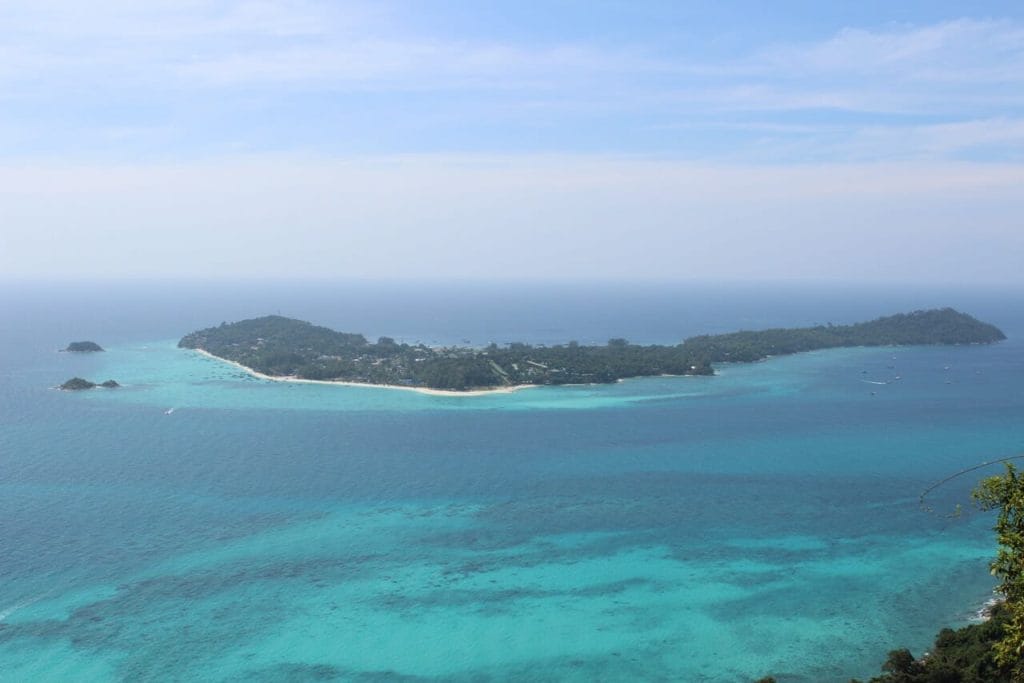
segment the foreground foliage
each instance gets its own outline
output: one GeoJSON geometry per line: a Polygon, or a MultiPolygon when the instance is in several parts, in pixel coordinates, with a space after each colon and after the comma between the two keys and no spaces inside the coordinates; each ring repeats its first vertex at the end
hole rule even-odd
{"type": "Polygon", "coordinates": [[[585,346],[574,342],[548,347],[517,343],[483,348],[455,347],[432,348],[421,344],[408,345],[383,336],[374,344],[360,334],[344,333],[281,316],[270,316],[227,324],[191,333],[179,341],[179,347],[201,349],[268,375],[461,390],[529,384],[561,384],[606,383],[629,377],[660,375],[713,375],[712,363],[756,361],[770,356],[819,349],[854,346],[992,343],[1005,338],[1000,329],[948,308],[897,315],[853,325],[770,330],[694,337],[678,345],[634,345],[623,339],[611,339],[607,344],[585,346]]]}
{"type": "Polygon", "coordinates": [[[1000,582],[997,588],[1004,601],[995,606],[988,621],[956,630],[946,629],[940,632],[932,652],[918,660],[907,649],[893,650],[883,666],[884,675],[871,679],[871,683],[1024,683],[1024,478],[1012,463],[1006,463],[1004,474],[986,478],[972,494],[980,509],[999,511],[994,528],[999,546],[995,560],[990,565],[992,573],[1000,582]]]}
{"type": "Polygon", "coordinates": [[[1006,463],[1005,474],[986,478],[974,493],[975,499],[983,509],[997,509],[998,513],[995,529],[999,546],[996,558],[991,565],[992,574],[1000,579],[998,589],[1005,598],[1009,614],[1003,638],[995,645],[995,658],[1002,664],[1015,667],[1017,678],[1024,681],[1024,666],[1021,661],[1024,656],[1024,480],[1012,463],[1006,463]]]}
{"type": "Polygon", "coordinates": [[[940,632],[931,651],[920,659],[915,659],[908,649],[892,650],[882,668],[885,674],[871,679],[870,683],[1015,683],[1021,679],[1014,677],[1010,667],[997,661],[995,647],[1005,635],[1007,625],[1011,617],[1009,609],[1001,604],[993,608],[991,617],[988,621],[954,630],[947,628],[940,632]]]}
{"type": "MultiPolygon", "coordinates": [[[[881,668],[884,674],[870,679],[869,683],[1019,683],[1022,679],[1013,672],[1011,666],[997,661],[996,646],[1005,635],[1008,623],[1012,617],[1009,609],[1003,604],[993,607],[990,619],[982,623],[969,625],[955,630],[947,628],[939,632],[931,651],[917,660],[908,649],[892,650],[881,668]]],[[[770,676],[760,679],[755,683],[776,683],[776,679],[770,676]]],[[[850,683],[863,683],[856,679],[851,679],[850,683]]]]}

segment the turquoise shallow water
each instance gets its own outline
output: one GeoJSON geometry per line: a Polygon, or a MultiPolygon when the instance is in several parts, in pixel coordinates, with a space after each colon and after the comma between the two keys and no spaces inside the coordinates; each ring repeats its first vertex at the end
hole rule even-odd
{"type": "MultiPolygon", "coordinates": [[[[842,681],[871,675],[895,645],[923,650],[940,627],[964,622],[990,594],[991,519],[969,511],[958,517],[921,512],[916,498],[929,483],[965,465],[1021,451],[1023,348],[1012,297],[976,297],[1012,337],[992,347],[838,350],[721,368],[716,378],[642,378],[610,386],[547,388],[476,398],[433,397],[403,391],[268,383],[174,346],[173,330],[190,331],[195,313],[154,295],[134,307],[63,300],[41,290],[30,306],[7,303],[8,319],[0,396],[0,676],[4,680],[639,680],[748,681],[771,672],[781,681],[842,681]],[[74,374],[124,382],[122,390],[68,395],[48,388],[74,374]],[[109,349],[100,356],[57,354],[54,349],[78,337],[94,337],[109,349]]],[[[572,315],[596,337],[610,328],[653,341],[673,332],[655,322],[675,305],[654,297],[640,316],[634,294],[588,318],[568,293],[566,315],[519,311],[513,325],[547,339],[572,315]]],[[[403,322],[425,338],[493,307],[492,302],[457,300],[450,309],[403,322]]],[[[776,305],[781,325],[820,320],[821,304],[808,298],[800,310],[789,293],[760,301],[765,318],[776,305]]],[[[937,491],[932,503],[943,514],[966,502],[973,481],[965,478],[937,491]]],[[[745,308],[720,302],[713,328],[743,327],[750,318],[745,308]]],[[[201,325],[245,314],[242,295],[224,298],[201,325]]],[[[843,310],[847,320],[865,317],[860,302],[843,310]]],[[[385,309],[396,294],[377,291],[378,308],[385,309]]],[[[325,319],[339,313],[322,302],[325,319]]]]}

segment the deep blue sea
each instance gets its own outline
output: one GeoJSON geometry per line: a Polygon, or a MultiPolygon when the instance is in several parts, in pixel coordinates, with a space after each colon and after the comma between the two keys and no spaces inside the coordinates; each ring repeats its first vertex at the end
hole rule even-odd
{"type": "Polygon", "coordinates": [[[971,510],[968,493],[985,471],[956,479],[930,496],[934,514],[921,510],[917,497],[932,481],[982,461],[1024,452],[1024,291],[883,287],[556,284],[194,283],[137,281],[128,283],[5,283],[0,286],[0,679],[14,681],[380,681],[403,680],[749,681],[768,674],[784,682],[839,681],[876,674],[888,650],[903,645],[920,654],[942,626],[964,624],[991,594],[992,517],[971,510]],[[613,336],[666,344],[699,333],[865,320],[895,312],[950,305],[1000,326],[1011,338],[994,346],[843,349],[720,367],[718,376],[627,380],[616,385],[542,388],[478,397],[440,397],[387,389],[287,384],[257,380],[221,362],[174,347],[179,337],[197,328],[273,312],[345,330],[427,343],[602,342],[613,336]],[[72,376],[121,381],[122,389],[67,394],[51,388],[72,376]],[[99,341],[108,351],[90,356],[56,352],[71,340],[99,341]]]}

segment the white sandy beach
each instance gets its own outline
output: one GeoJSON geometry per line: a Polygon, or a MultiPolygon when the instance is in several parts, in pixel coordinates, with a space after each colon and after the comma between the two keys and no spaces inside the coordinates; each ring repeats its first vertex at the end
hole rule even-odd
{"type": "Polygon", "coordinates": [[[201,349],[192,349],[196,352],[204,356],[233,366],[255,377],[271,381],[339,386],[346,386],[381,389],[393,389],[416,392],[427,395],[453,397],[464,397],[511,393],[523,389],[535,387],[539,385],[518,385],[506,387],[460,391],[407,386],[365,383],[336,380],[313,380],[300,378],[292,376],[271,376],[257,371],[234,361],[222,358],[201,349]]]}

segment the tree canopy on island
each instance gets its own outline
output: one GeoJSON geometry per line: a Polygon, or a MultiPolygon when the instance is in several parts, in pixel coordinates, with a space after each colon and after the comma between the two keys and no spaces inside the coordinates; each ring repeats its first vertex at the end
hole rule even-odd
{"type": "Polygon", "coordinates": [[[705,355],[713,362],[733,361],[746,362],[760,360],[769,356],[790,354],[820,349],[865,346],[947,345],[979,343],[992,343],[1005,339],[1005,335],[996,327],[949,308],[943,308],[895,315],[850,325],[827,325],[805,328],[747,331],[709,336],[692,337],[683,344],[696,356],[705,355]]]}
{"type": "Polygon", "coordinates": [[[102,347],[93,341],[77,341],[69,343],[69,344],[64,351],[71,352],[101,352],[105,350],[102,347]]]}
{"type": "Polygon", "coordinates": [[[99,384],[79,377],[73,377],[59,386],[60,390],[71,391],[78,391],[96,388],[97,386],[105,388],[119,388],[120,384],[113,379],[109,379],[99,384]]]}
{"type": "Polygon", "coordinates": [[[766,357],[827,348],[869,346],[990,343],[1006,338],[998,328],[949,308],[890,316],[859,324],[741,332],[693,337],[677,345],[637,345],[617,337],[602,345],[581,345],[574,341],[564,345],[540,346],[519,343],[481,348],[409,345],[384,336],[373,344],[361,334],[345,333],[279,315],[234,322],[194,332],[180,339],[179,347],[198,349],[269,375],[460,390],[532,384],[554,385],[614,382],[623,378],[660,375],[711,375],[713,363],[757,361],[766,357]]]}

